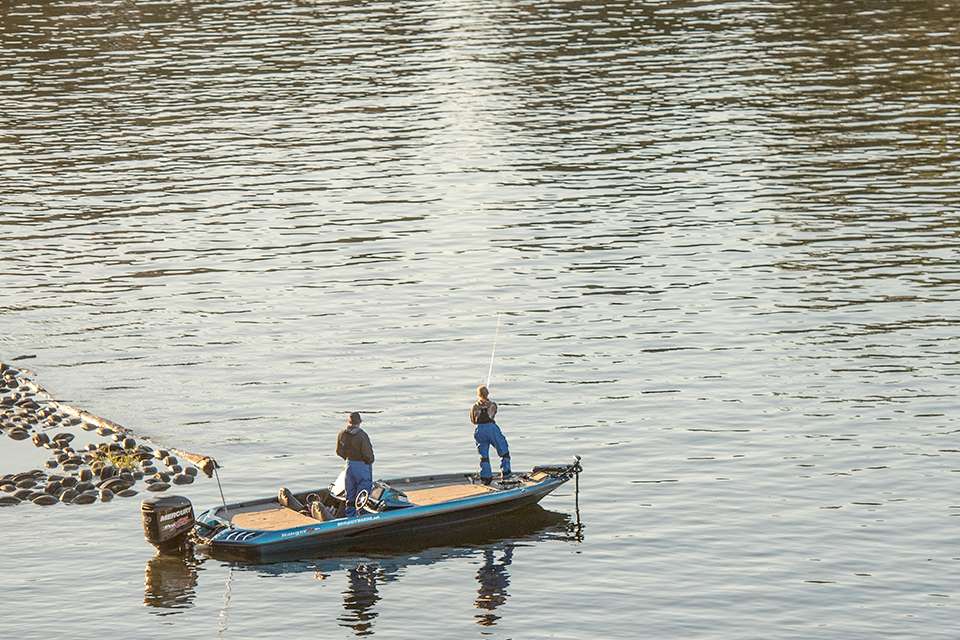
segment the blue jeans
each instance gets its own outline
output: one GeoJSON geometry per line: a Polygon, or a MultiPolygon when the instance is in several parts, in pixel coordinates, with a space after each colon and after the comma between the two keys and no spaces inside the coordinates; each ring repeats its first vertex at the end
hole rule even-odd
{"type": "Polygon", "coordinates": [[[355,503],[356,498],[360,491],[365,490],[369,493],[372,489],[372,465],[366,463],[361,461],[354,461],[352,460],[347,462],[347,470],[345,479],[346,501],[346,518],[355,517],[357,514],[355,503]]]}
{"type": "Polygon", "coordinates": [[[480,477],[484,479],[492,478],[492,471],[489,456],[489,448],[492,444],[500,458],[500,468],[503,475],[509,475],[511,472],[510,455],[507,441],[496,422],[490,422],[477,425],[474,433],[474,437],[480,457],[480,477]]]}

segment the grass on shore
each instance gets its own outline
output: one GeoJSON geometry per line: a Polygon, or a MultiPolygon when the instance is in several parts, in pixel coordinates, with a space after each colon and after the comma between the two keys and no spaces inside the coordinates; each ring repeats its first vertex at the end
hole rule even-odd
{"type": "Polygon", "coordinates": [[[93,461],[111,465],[119,469],[132,470],[139,468],[139,459],[136,455],[128,453],[120,453],[98,450],[92,453],[93,461]]]}

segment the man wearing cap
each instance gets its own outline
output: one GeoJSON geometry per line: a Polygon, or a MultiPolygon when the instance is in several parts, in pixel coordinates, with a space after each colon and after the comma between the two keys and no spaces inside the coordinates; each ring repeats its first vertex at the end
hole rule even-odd
{"type": "Polygon", "coordinates": [[[366,432],[359,426],[362,421],[359,412],[354,412],[349,415],[346,427],[338,433],[336,454],[347,461],[345,481],[346,495],[346,517],[353,517],[357,515],[355,503],[357,495],[365,489],[368,493],[372,490],[372,465],[374,461],[374,455],[371,442],[366,432]]]}

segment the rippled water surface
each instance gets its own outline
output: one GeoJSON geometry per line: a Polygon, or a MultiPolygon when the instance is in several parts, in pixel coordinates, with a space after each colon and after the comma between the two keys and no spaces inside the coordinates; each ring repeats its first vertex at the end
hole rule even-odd
{"type": "MultiPolygon", "coordinates": [[[[367,2],[25,2],[2,2],[0,35],[0,360],[29,368],[60,397],[161,442],[217,457],[228,501],[325,483],[335,474],[334,437],[347,411],[361,410],[377,451],[376,477],[469,470],[478,463],[466,415],[475,385],[486,378],[498,314],[502,314],[492,385],[517,468],[583,457],[580,499],[583,535],[576,535],[573,491],[566,488],[503,530],[406,551],[255,566],[158,558],[142,539],[137,498],[85,506],[21,506],[0,510],[0,636],[24,638],[174,637],[717,638],[955,638],[959,592],[960,373],[960,9],[955,2],[367,2]]],[[[0,451],[3,473],[34,467],[32,446],[5,439],[0,451]]],[[[220,501],[215,482],[203,481],[184,491],[199,508],[220,501]]]]}

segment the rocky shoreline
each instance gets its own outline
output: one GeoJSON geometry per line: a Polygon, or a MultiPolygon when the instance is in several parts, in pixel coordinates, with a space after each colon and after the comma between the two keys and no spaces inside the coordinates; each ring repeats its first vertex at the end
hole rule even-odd
{"type": "Polygon", "coordinates": [[[174,485],[191,484],[198,476],[198,468],[210,477],[218,464],[210,457],[175,449],[156,448],[121,425],[59,401],[36,382],[31,372],[0,362],[0,432],[16,441],[30,440],[35,447],[50,450],[44,469],[34,469],[0,476],[0,506],[13,506],[28,502],[41,506],[60,504],[86,504],[137,495],[141,491],[162,492],[174,485]]]}

